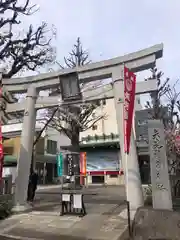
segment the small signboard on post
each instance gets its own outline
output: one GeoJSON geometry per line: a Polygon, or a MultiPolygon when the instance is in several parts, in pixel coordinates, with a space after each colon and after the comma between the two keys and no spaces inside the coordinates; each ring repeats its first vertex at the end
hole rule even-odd
{"type": "Polygon", "coordinates": [[[74,169],[73,158],[72,154],[67,154],[68,169],[68,176],[73,176],[74,174],[74,169]]]}
{"type": "Polygon", "coordinates": [[[61,93],[63,101],[81,100],[80,99],[82,98],[81,89],[80,90],[78,75],[76,71],[66,74],[63,74],[60,79],[60,80],[61,93]]]}

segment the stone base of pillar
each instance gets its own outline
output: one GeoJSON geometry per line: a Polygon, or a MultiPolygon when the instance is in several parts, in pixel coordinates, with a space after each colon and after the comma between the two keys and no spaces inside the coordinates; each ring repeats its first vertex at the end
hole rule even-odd
{"type": "Polygon", "coordinates": [[[19,204],[15,205],[12,209],[12,212],[17,213],[26,211],[32,209],[32,206],[29,204],[27,203],[23,205],[17,205],[19,204]]]}
{"type": "MultiPolygon", "coordinates": [[[[128,214],[127,209],[125,209],[118,215],[124,219],[128,219],[128,214]]],[[[134,219],[137,209],[131,209],[130,212],[130,219],[133,220],[134,220],[134,219]]]]}
{"type": "Polygon", "coordinates": [[[126,181],[125,183],[125,175],[123,174],[124,175],[119,175],[119,184],[121,185],[125,185],[126,181]]]}

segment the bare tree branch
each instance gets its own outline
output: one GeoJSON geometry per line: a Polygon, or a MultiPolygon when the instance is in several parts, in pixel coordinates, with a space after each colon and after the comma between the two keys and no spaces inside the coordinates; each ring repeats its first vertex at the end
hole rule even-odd
{"type": "Polygon", "coordinates": [[[3,15],[0,19],[0,65],[4,67],[6,71],[3,76],[5,78],[10,78],[14,75],[20,72],[28,70],[35,71],[39,67],[53,62],[55,58],[55,53],[54,49],[50,46],[51,38],[46,38],[47,33],[49,32],[46,23],[43,23],[35,30],[31,24],[27,32],[17,33],[17,31],[14,27],[21,24],[20,15],[30,15],[34,13],[37,9],[35,5],[31,6],[30,4],[30,0],[26,0],[23,5],[19,0],[0,0],[0,13],[3,15]],[[4,13],[8,12],[8,14],[4,13]]]}
{"type": "MultiPolygon", "coordinates": [[[[79,145],[79,133],[86,130],[105,117],[100,115],[93,117],[93,112],[97,109],[98,105],[99,104],[88,104],[84,105],[81,105],[78,109],[73,106],[68,107],[64,108],[63,112],[62,109],[56,113],[52,120],[49,124],[49,126],[56,129],[57,131],[62,132],[70,139],[73,144],[79,145]],[[71,118],[73,114],[75,114],[75,118],[71,118]]],[[[88,52],[83,49],[82,44],[79,37],[73,47],[72,51],[70,52],[68,57],[64,57],[64,60],[66,67],[72,68],[90,63],[89,56],[88,52]]],[[[50,94],[54,95],[59,93],[59,90],[55,90],[50,94]]],[[[59,63],[57,63],[60,68],[65,68],[59,63]]],[[[84,88],[87,85],[82,85],[82,92],[84,88]]],[[[49,116],[51,116],[51,111],[49,111],[49,116]]],[[[92,86],[91,87],[93,90],[92,86]]]]}
{"type": "Polygon", "coordinates": [[[44,125],[44,126],[38,134],[38,135],[35,140],[33,144],[33,146],[35,146],[41,137],[42,134],[52,120],[58,109],[55,109],[52,114],[50,118],[48,119],[44,125]]]}
{"type": "MultiPolygon", "coordinates": [[[[71,52],[70,52],[68,57],[64,57],[64,61],[66,66],[69,68],[75,68],[77,66],[82,66],[90,63],[91,61],[89,59],[89,53],[85,50],[83,49],[82,44],[79,37],[78,36],[76,43],[76,45],[75,43],[71,52]]],[[[60,68],[64,69],[64,68],[60,63],[56,62],[60,68]]]]}
{"type": "MultiPolygon", "coordinates": [[[[29,16],[35,13],[38,9],[36,5],[31,5],[29,0],[22,1],[18,0],[0,0],[0,65],[5,71],[3,74],[3,78],[10,78],[17,74],[21,73],[27,70],[36,71],[40,67],[54,62],[55,56],[55,50],[50,46],[53,35],[49,38],[48,34],[51,33],[48,28],[47,24],[44,22],[36,28],[30,25],[27,31],[20,32],[16,31],[21,28],[21,15],[29,16]]],[[[6,114],[5,109],[2,109],[4,114],[5,118],[10,120],[11,117],[22,118],[22,114],[6,114]]],[[[47,122],[44,127],[40,132],[34,143],[34,145],[37,143],[42,133],[50,121],[53,117],[55,113],[54,112],[47,122]]],[[[4,94],[3,97],[5,101],[9,103],[9,97],[4,94]]]]}
{"type": "Polygon", "coordinates": [[[148,101],[146,104],[146,107],[151,109],[153,113],[153,118],[156,119],[160,119],[163,121],[164,125],[165,133],[166,147],[170,173],[173,169],[176,173],[176,170],[180,168],[180,149],[179,145],[176,144],[176,137],[180,135],[180,93],[179,89],[177,85],[180,81],[178,79],[172,87],[169,83],[170,79],[166,78],[164,82],[162,79],[163,74],[160,70],[158,73],[157,68],[153,68],[151,72],[152,72],[152,76],[148,79],[152,79],[154,78],[157,80],[158,90],[155,92],[151,94],[151,102],[148,101]]]}
{"type": "Polygon", "coordinates": [[[83,131],[85,131],[91,128],[99,121],[103,119],[106,119],[106,116],[102,115],[103,116],[99,116],[96,118],[94,118],[86,122],[86,127],[83,128],[83,131]]]}

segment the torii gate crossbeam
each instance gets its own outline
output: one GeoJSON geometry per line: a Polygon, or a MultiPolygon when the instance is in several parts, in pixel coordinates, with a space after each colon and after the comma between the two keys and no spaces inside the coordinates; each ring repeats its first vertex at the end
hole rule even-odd
{"type": "Polygon", "coordinates": [[[158,44],[151,47],[132,53],[119,57],[108,60],[103,61],[89,64],[84,66],[72,69],[64,69],[60,71],[32,76],[20,78],[3,79],[2,82],[3,86],[5,86],[7,90],[13,93],[27,92],[28,87],[33,85],[36,89],[43,90],[59,86],[60,79],[71,73],[76,72],[78,73],[78,77],[81,82],[89,82],[112,77],[112,72],[115,72],[117,67],[125,63],[126,65],[131,71],[136,72],[142,71],[153,67],[157,59],[161,58],[162,54],[163,44],[158,44]]]}
{"type": "MultiPolygon", "coordinates": [[[[108,84],[104,86],[102,86],[92,90],[86,91],[81,95],[84,97],[80,100],[76,100],[64,102],[61,98],[60,96],[56,96],[40,97],[37,98],[35,106],[36,110],[42,109],[45,108],[55,107],[61,105],[61,106],[66,105],[79,104],[86,103],[94,101],[106,99],[110,99],[114,98],[113,88],[113,84],[108,84]]],[[[153,79],[145,81],[137,82],[136,87],[136,94],[138,95],[152,92],[156,90],[157,88],[157,83],[156,79],[153,79]]],[[[7,113],[22,112],[25,110],[26,105],[26,101],[24,98],[21,102],[17,102],[12,104],[6,104],[6,111],[7,113]]]]}

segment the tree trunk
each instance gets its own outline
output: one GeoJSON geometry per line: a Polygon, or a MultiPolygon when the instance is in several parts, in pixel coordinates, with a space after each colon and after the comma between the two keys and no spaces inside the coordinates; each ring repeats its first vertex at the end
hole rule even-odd
{"type": "Polygon", "coordinates": [[[34,160],[35,162],[34,155],[34,150],[32,153],[31,161],[30,174],[35,170],[34,167],[34,160]]]}
{"type": "Polygon", "coordinates": [[[75,182],[74,180],[75,184],[75,188],[81,187],[80,186],[80,157],[79,152],[80,154],[79,138],[79,129],[76,129],[75,135],[74,133],[71,140],[72,150],[73,153],[74,151],[73,156],[74,154],[73,160],[74,168],[75,182]]]}
{"type": "Polygon", "coordinates": [[[31,160],[30,175],[34,170],[35,172],[36,167],[35,156],[35,144],[33,147],[31,160]]]}

